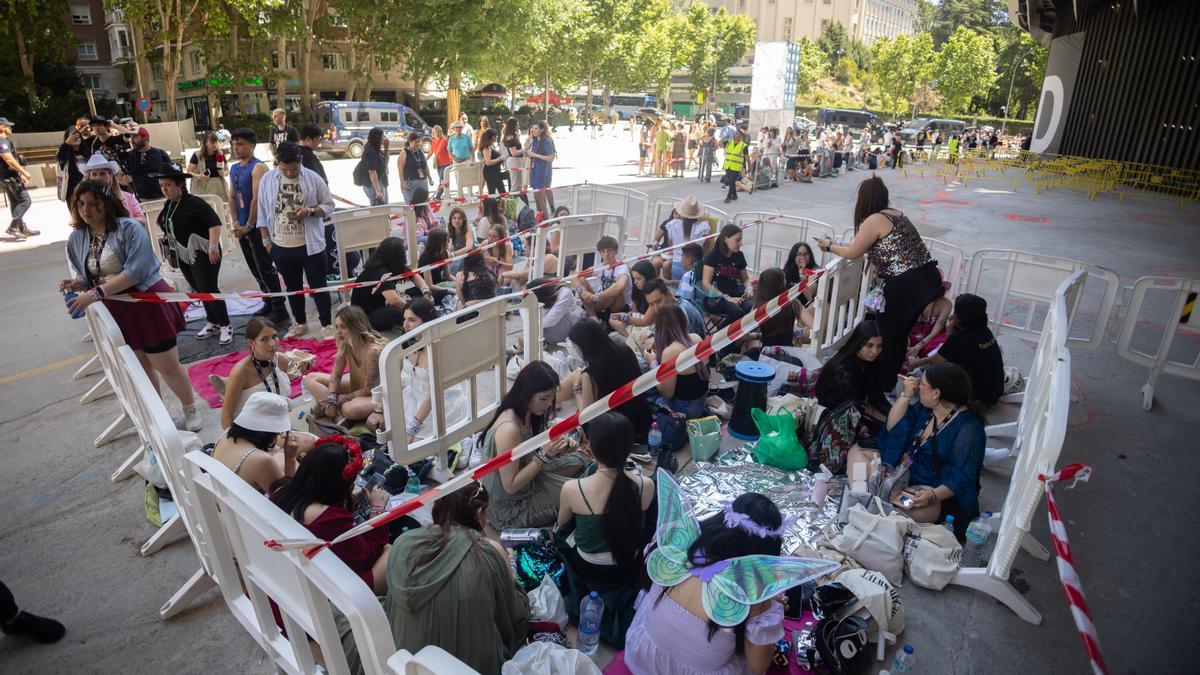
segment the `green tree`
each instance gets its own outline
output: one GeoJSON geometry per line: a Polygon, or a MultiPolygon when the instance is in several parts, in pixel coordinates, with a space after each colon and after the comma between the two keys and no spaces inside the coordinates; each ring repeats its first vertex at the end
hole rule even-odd
{"type": "Polygon", "coordinates": [[[798,42],[800,49],[797,82],[797,94],[807,94],[826,72],[828,63],[824,54],[815,42],[807,38],[801,38],[798,42]]]}
{"type": "Polygon", "coordinates": [[[1005,0],[941,0],[937,2],[923,2],[920,10],[919,31],[931,33],[935,47],[940,48],[959,27],[969,28],[978,32],[990,32],[1000,26],[1008,24],[1007,8],[1005,0]]]}
{"type": "Polygon", "coordinates": [[[959,26],[937,53],[937,59],[935,88],[943,101],[943,106],[949,113],[968,113],[973,99],[977,96],[988,97],[997,78],[995,67],[995,53],[992,39],[971,29],[959,26]]]}
{"type": "Polygon", "coordinates": [[[1014,26],[1006,26],[996,31],[995,36],[997,55],[996,59],[997,81],[987,108],[995,114],[1002,115],[1004,106],[1010,107],[1009,116],[1018,119],[1025,119],[1030,107],[1035,104],[1040,95],[1049,48],[1031,38],[1027,34],[1014,26]],[[1011,84],[1011,100],[1007,99],[1011,84]]]}
{"type": "Polygon", "coordinates": [[[831,74],[836,70],[839,60],[848,54],[850,40],[845,27],[839,22],[835,21],[825,24],[818,39],[817,43],[821,50],[826,56],[828,65],[827,69],[831,74]]]}
{"type": "Polygon", "coordinates": [[[215,0],[112,0],[107,4],[120,8],[131,25],[135,50],[139,58],[147,59],[161,67],[162,81],[158,91],[166,101],[165,109],[161,113],[164,120],[171,121],[175,119],[177,85],[181,70],[185,37],[190,40],[200,18],[208,13],[215,0]]]}
{"type": "Polygon", "coordinates": [[[872,54],[872,83],[880,95],[883,108],[894,116],[906,112],[918,88],[929,82],[934,68],[934,55],[931,36],[925,32],[916,36],[900,35],[890,39],[880,39],[874,43],[872,54]]]}
{"type": "Polygon", "coordinates": [[[72,40],[70,32],[63,29],[62,23],[67,14],[67,0],[0,0],[0,16],[4,17],[0,24],[0,42],[9,53],[15,54],[18,67],[20,89],[24,90],[30,111],[38,108],[38,83],[36,78],[37,66],[44,60],[55,63],[62,61],[64,53],[72,40]]]}
{"type": "Polygon", "coordinates": [[[714,93],[720,89],[727,79],[727,70],[745,56],[755,44],[756,26],[748,16],[728,13],[723,7],[712,13],[702,2],[692,2],[679,19],[678,32],[673,33],[679,37],[674,44],[680,65],[687,65],[692,81],[693,91],[701,91],[715,84],[714,93]]]}

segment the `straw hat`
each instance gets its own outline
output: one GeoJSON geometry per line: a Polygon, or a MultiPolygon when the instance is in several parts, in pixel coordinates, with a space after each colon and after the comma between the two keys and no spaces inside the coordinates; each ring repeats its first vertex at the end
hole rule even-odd
{"type": "Polygon", "coordinates": [[[254,392],[247,400],[243,408],[234,420],[234,424],[249,430],[270,433],[282,433],[291,430],[288,401],[283,396],[267,392],[254,392]]]}
{"type": "Polygon", "coordinates": [[[676,205],[675,210],[678,216],[682,218],[693,219],[699,219],[702,215],[701,209],[698,200],[693,196],[689,196],[681,199],[676,205]]]}

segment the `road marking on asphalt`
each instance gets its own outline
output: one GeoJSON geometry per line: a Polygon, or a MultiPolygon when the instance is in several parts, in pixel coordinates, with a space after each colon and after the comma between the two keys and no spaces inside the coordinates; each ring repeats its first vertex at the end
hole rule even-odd
{"type": "Polygon", "coordinates": [[[66,366],[74,364],[91,358],[94,354],[82,354],[49,363],[8,375],[0,376],[0,385],[4,385],[66,366]]]}

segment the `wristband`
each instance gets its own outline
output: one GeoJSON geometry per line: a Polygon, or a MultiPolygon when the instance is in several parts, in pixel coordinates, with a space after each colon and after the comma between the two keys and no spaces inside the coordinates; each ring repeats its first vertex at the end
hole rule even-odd
{"type": "Polygon", "coordinates": [[[371,504],[370,507],[371,513],[375,515],[383,513],[385,509],[384,505],[371,504]]]}
{"type": "Polygon", "coordinates": [[[539,449],[533,453],[535,458],[544,466],[548,464],[550,460],[543,449],[539,449]]]}
{"type": "Polygon", "coordinates": [[[208,247],[210,251],[219,250],[219,243],[214,242],[210,242],[208,246],[208,247]]]}
{"type": "Polygon", "coordinates": [[[101,300],[105,298],[106,294],[101,285],[96,285],[92,290],[96,296],[97,300],[101,300]]]}
{"type": "Polygon", "coordinates": [[[411,435],[416,436],[422,426],[422,422],[417,420],[414,418],[409,421],[406,427],[407,433],[411,435]]]}

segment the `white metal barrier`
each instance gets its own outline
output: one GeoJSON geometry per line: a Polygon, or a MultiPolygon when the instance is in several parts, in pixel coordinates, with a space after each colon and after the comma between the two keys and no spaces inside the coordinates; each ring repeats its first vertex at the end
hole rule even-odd
{"type": "Polygon", "coordinates": [[[1039,559],[1048,560],[1050,553],[1029,535],[1032,517],[1044,491],[1039,475],[1053,472],[1065,438],[1070,399],[1070,351],[1064,346],[1069,324],[1065,296],[1059,294],[1053,301],[1044,325],[1040,345],[1045,347],[1044,369],[1040,368],[1029,379],[1026,401],[1022,408],[1018,443],[1023,449],[1016,461],[1002,513],[994,551],[986,568],[961,568],[952,583],[979,590],[1001,601],[1024,620],[1038,624],[1042,616],[1008,581],[1017,551],[1022,547],[1039,559]]]}
{"type": "MultiPolygon", "coordinates": [[[[101,367],[103,376],[102,380],[117,396],[120,406],[119,416],[94,440],[93,445],[98,448],[110,442],[132,427],[133,423],[127,412],[129,408],[127,401],[123,398],[127,394],[115,386],[114,372],[120,367],[117,350],[125,344],[121,330],[103,303],[92,303],[84,313],[96,348],[98,362],[101,367]]],[[[141,458],[140,448],[113,476],[113,482],[133,474],[130,467],[141,458]]],[[[98,382],[84,397],[98,398],[102,388],[98,382]]]]}
{"type": "Polygon", "coordinates": [[[783,268],[791,249],[797,243],[807,243],[813,252],[817,265],[823,265],[836,257],[819,249],[814,240],[834,236],[833,227],[823,222],[804,217],[763,212],[740,212],[734,216],[733,223],[744,228],[742,250],[747,259],[750,274],[756,278],[762,270],[774,267],[783,268]],[[755,221],[764,221],[750,227],[745,225],[755,221]]]}
{"type": "Polygon", "coordinates": [[[264,546],[264,541],[312,537],[309,531],[222,464],[201,452],[190,452],[185,459],[193,483],[201,526],[208,532],[216,580],[229,610],[259,644],[279,672],[299,675],[317,672],[312,641],[320,651],[325,671],[335,675],[350,675],[335,618],[335,611],[344,616],[352,631],[364,671],[369,674],[421,672],[420,664],[439,673],[471,673],[469,668],[438,649],[437,660],[424,652],[416,658],[406,652],[397,653],[388,620],[374,592],[327,547],[308,559],[304,551],[275,551],[264,546]],[[287,636],[274,621],[271,601],[278,607],[287,636]]]}
{"type": "Polygon", "coordinates": [[[985,297],[992,311],[992,331],[998,335],[1002,332],[1036,340],[1040,331],[1035,327],[1039,314],[1048,309],[1060,284],[1074,272],[1083,270],[1101,286],[1099,303],[1095,305],[1094,320],[1090,333],[1083,337],[1071,337],[1070,332],[1078,316],[1083,292],[1067,300],[1067,313],[1068,344],[1094,350],[1103,345],[1105,332],[1120,289],[1118,274],[1104,268],[1079,261],[1010,250],[979,250],[970,257],[968,276],[961,290],[985,297]]]}
{"type": "Polygon", "coordinates": [[[449,198],[461,198],[476,197],[484,193],[483,161],[468,161],[453,164],[446,168],[444,175],[444,182],[446,186],[446,193],[449,198]]]}
{"type": "Polygon", "coordinates": [[[862,312],[861,301],[864,270],[867,266],[864,256],[852,261],[836,256],[823,266],[825,272],[818,278],[815,298],[810,306],[813,310],[813,325],[810,342],[804,347],[821,358],[838,348],[861,320],[862,312]]]}
{"type": "Polygon", "coordinates": [[[605,235],[614,237],[619,244],[625,241],[627,224],[624,216],[610,213],[592,213],[565,216],[543,222],[535,234],[532,259],[528,267],[528,279],[532,280],[543,275],[548,240],[553,232],[559,235],[556,277],[565,278],[570,258],[574,258],[574,269],[581,272],[583,268],[583,257],[588,254],[597,254],[597,241],[605,235]]]}
{"type": "Polygon", "coordinates": [[[644,239],[647,227],[654,226],[648,221],[647,210],[650,202],[647,193],[635,190],[611,186],[589,184],[589,204],[580,204],[579,208],[591,213],[602,212],[624,216],[626,220],[626,235],[629,242],[638,243],[644,239]]]}
{"type": "Polygon", "coordinates": [[[380,394],[386,423],[376,436],[380,443],[390,442],[389,454],[399,464],[409,464],[430,456],[438,456],[441,467],[447,468],[447,449],[486,426],[508,386],[506,370],[507,313],[516,309],[523,309],[525,357],[527,362],[541,357],[541,324],[536,295],[511,294],[471,306],[425,324],[391,341],[380,356],[381,380],[380,394]],[[450,426],[443,396],[431,395],[432,408],[430,414],[435,430],[431,437],[408,444],[406,426],[412,412],[405,407],[404,388],[415,384],[405,382],[403,367],[406,358],[422,349],[426,350],[428,392],[443,392],[457,386],[465,388],[468,407],[466,418],[450,426]],[[481,385],[488,386],[492,400],[482,400],[481,385]]]}
{"type": "Polygon", "coordinates": [[[951,298],[956,294],[965,274],[967,259],[961,248],[940,240],[931,238],[922,238],[930,254],[936,261],[944,281],[950,284],[947,294],[951,298]]]}
{"type": "MultiPolygon", "coordinates": [[[[337,253],[340,273],[339,282],[345,283],[353,280],[353,276],[349,275],[347,260],[347,254],[354,251],[364,252],[378,246],[380,242],[392,235],[391,219],[393,215],[404,215],[407,219],[412,210],[405,205],[397,204],[335,211],[329,219],[333,223],[337,247],[337,253]]],[[[406,250],[410,266],[415,267],[418,253],[416,245],[415,227],[404,227],[406,234],[406,250]]],[[[410,217],[407,222],[414,222],[410,217]]]]}
{"type": "Polygon", "coordinates": [[[1150,410],[1153,404],[1155,383],[1161,374],[1166,374],[1200,381],[1200,355],[1190,362],[1171,360],[1172,346],[1181,328],[1186,326],[1194,330],[1200,330],[1200,312],[1194,308],[1200,288],[1200,281],[1174,277],[1142,277],[1135,282],[1129,307],[1121,327],[1116,346],[1118,355],[1125,359],[1150,369],[1148,380],[1142,388],[1144,410],[1150,410]],[[1156,322],[1162,325],[1163,332],[1154,352],[1139,351],[1131,346],[1136,328],[1142,321],[1141,315],[1145,307],[1147,295],[1159,296],[1160,307],[1164,305],[1169,309],[1164,321],[1156,322]]]}

